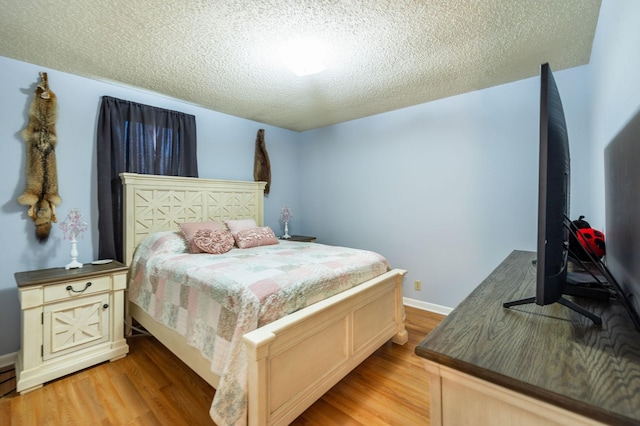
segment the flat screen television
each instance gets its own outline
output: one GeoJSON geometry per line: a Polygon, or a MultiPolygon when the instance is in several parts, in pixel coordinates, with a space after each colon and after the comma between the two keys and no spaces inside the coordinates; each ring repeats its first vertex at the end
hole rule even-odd
{"type": "Polygon", "coordinates": [[[540,306],[559,303],[588,317],[596,324],[602,324],[601,319],[563,296],[567,282],[569,257],[570,217],[569,211],[570,197],[570,164],[569,141],[561,98],[549,64],[543,64],[540,68],[540,79],[541,85],[540,100],[538,221],[537,244],[537,265],[536,296],[504,303],[505,308],[524,304],[535,303],[540,306]]]}
{"type": "Polygon", "coordinates": [[[536,294],[532,297],[503,303],[503,307],[507,308],[518,305],[534,303],[540,306],[559,303],[589,318],[596,324],[602,324],[601,318],[563,296],[567,294],[610,300],[621,304],[628,313],[636,328],[640,331],[640,167],[636,164],[640,154],[640,112],[635,116],[605,149],[605,201],[607,238],[606,263],[582,246],[582,253],[571,252],[570,237],[577,238],[576,229],[569,218],[570,190],[570,160],[568,136],[562,103],[552,72],[548,64],[542,64],[540,70],[540,127],[538,221],[536,270],[536,294]],[[587,273],[569,271],[569,261],[578,262],[587,270],[580,258],[586,256],[593,267],[587,273]]]}

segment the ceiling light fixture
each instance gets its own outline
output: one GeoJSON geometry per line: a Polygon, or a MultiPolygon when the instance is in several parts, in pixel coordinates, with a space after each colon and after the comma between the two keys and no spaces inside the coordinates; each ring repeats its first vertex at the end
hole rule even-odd
{"type": "Polygon", "coordinates": [[[296,74],[300,76],[304,76],[319,73],[326,69],[324,62],[326,55],[326,47],[321,43],[316,40],[308,39],[291,41],[282,47],[280,54],[280,58],[283,63],[296,74]]]}

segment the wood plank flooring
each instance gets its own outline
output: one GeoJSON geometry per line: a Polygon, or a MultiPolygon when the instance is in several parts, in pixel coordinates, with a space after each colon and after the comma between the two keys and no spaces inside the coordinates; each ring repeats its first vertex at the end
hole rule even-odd
{"type": "MultiPolygon", "coordinates": [[[[0,399],[0,425],[14,426],[49,425],[214,425],[208,413],[215,390],[205,382],[152,337],[138,336],[129,339],[130,353],[124,359],[111,363],[107,362],[48,383],[41,389],[20,396],[14,392],[0,399]]],[[[442,316],[406,306],[406,325],[409,335],[409,342],[403,346],[387,343],[366,360],[294,421],[293,425],[341,425],[429,425],[428,377],[420,359],[414,352],[416,345],[442,320],[442,316]]]]}

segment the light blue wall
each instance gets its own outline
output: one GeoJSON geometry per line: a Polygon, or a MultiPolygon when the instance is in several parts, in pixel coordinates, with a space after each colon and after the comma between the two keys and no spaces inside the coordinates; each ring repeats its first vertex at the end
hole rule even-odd
{"type": "Polygon", "coordinates": [[[20,312],[16,286],[13,275],[17,271],[64,266],[69,262],[70,242],[64,241],[58,225],[54,225],[50,238],[44,245],[35,240],[33,222],[26,215],[26,208],[17,204],[16,199],[25,189],[25,148],[20,133],[27,123],[27,112],[40,71],[48,72],[50,85],[59,100],[59,114],[57,125],[59,144],[56,150],[59,188],[63,201],[57,212],[61,222],[70,208],[78,207],[90,225],[90,230],[78,244],[80,262],[93,261],[97,255],[97,213],[95,139],[100,96],[107,95],[196,115],[200,177],[245,180],[253,180],[253,160],[256,135],[259,128],[265,128],[265,138],[272,166],[272,192],[265,200],[265,223],[278,232],[280,227],[278,220],[281,206],[286,203],[297,211],[298,182],[293,177],[298,172],[297,145],[298,133],[215,112],[149,92],[79,77],[0,56],[0,78],[4,95],[0,99],[0,181],[0,245],[2,252],[0,260],[0,356],[17,351],[19,347],[20,312]]]}
{"type": "MultiPolygon", "coordinates": [[[[302,210],[298,216],[304,232],[317,236],[320,242],[359,247],[378,251],[387,257],[392,266],[407,269],[404,291],[406,297],[453,308],[513,249],[535,250],[537,229],[537,205],[540,83],[537,77],[521,81],[303,133],[300,154],[306,165],[300,172],[302,210]],[[422,292],[413,290],[414,280],[422,280],[422,292]]],[[[582,160],[589,158],[587,130],[587,66],[554,73],[563,100],[576,167],[572,171],[572,211],[589,216],[588,185],[581,185],[589,177],[582,160]]]]}
{"type": "MultiPolygon", "coordinates": [[[[151,93],[87,79],[0,57],[0,79],[3,83],[3,96],[0,100],[0,193],[0,243],[4,249],[0,264],[0,356],[18,350],[19,311],[13,273],[21,270],[65,265],[68,260],[68,242],[63,241],[56,227],[49,243],[41,246],[33,240],[33,225],[15,200],[24,188],[24,148],[19,133],[26,124],[26,112],[39,71],[48,71],[52,88],[60,99],[58,163],[60,190],[62,196],[61,217],[72,207],[79,207],[89,218],[93,229],[79,244],[81,262],[92,260],[96,251],[95,128],[100,95],[109,95],[190,113],[197,116],[200,176],[204,177],[252,180],[254,138],[258,128],[266,128],[266,138],[273,169],[273,191],[265,203],[266,223],[277,230],[280,207],[288,203],[295,213],[290,232],[315,235],[322,242],[374,249],[385,255],[394,267],[407,268],[404,296],[446,307],[454,307],[513,249],[534,250],[536,230],[539,81],[534,78],[308,132],[295,133],[203,109],[151,93]],[[422,292],[413,291],[413,280],[423,280],[422,292]]],[[[572,217],[585,214],[595,228],[604,226],[602,150],[638,109],[640,102],[640,57],[636,54],[640,45],[640,2],[633,0],[603,0],[590,65],[555,73],[567,117],[572,155],[572,217]]]]}
{"type": "Polygon", "coordinates": [[[592,96],[590,115],[590,132],[592,139],[593,152],[591,166],[594,177],[592,201],[595,220],[604,229],[605,220],[604,199],[604,149],[630,119],[640,111],[640,57],[638,53],[640,49],[640,3],[636,0],[603,0],[590,62],[590,89],[592,96]]]}

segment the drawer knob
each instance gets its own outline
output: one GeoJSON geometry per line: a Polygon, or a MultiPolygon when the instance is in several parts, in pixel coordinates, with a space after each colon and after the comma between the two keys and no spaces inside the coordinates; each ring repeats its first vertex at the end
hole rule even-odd
{"type": "Polygon", "coordinates": [[[109,305],[105,303],[103,306],[103,309],[107,309],[109,306],[109,305]]]}
{"type": "Polygon", "coordinates": [[[70,291],[74,293],[81,293],[88,289],[92,284],[91,282],[87,282],[82,290],[76,290],[70,285],[69,284],[66,288],[67,291],[70,291]]]}

